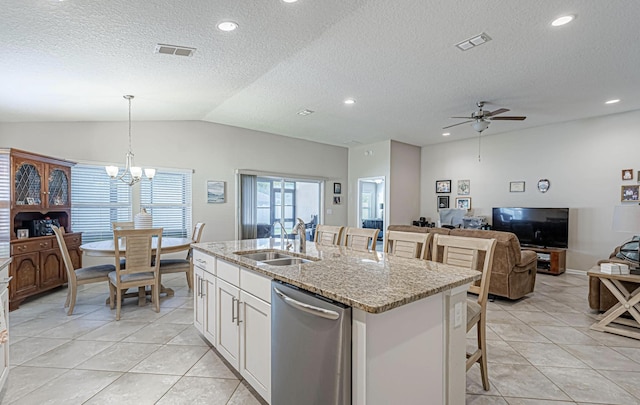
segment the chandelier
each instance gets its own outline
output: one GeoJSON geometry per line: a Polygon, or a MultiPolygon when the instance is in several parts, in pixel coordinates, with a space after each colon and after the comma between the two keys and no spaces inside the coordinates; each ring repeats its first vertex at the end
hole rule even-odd
{"type": "MultiPolygon", "coordinates": [[[[129,125],[129,129],[128,133],[129,137],[129,146],[126,158],[125,171],[118,177],[119,169],[117,166],[106,166],[105,168],[107,173],[111,179],[121,181],[131,186],[141,180],[143,169],[140,167],[134,166],[134,155],[131,149],[131,100],[135,97],[132,95],[125,95],[124,98],[128,100],[129,106],[129,116],[128,121],[129,125]]],[[[144,169],[145,176],[151,181],[155,175],[156,169],[144,169]]]]}

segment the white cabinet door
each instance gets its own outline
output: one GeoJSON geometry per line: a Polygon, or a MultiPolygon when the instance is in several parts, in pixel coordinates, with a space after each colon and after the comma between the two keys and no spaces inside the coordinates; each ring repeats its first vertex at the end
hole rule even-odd
{"type": "Polygon", "coordinates": [[[239,368],[239,325],[240,321],[238,315],[240,307],[239,302],[239,288],[232,285],[221,279],[217,279],[216,287],[217,307],[217,334],[216,339],[217,345],[217,349],[237,371],[239,368]]]}
{"type": "Polygon", "coordinates": [[[196,329],[200,332],[204,334],[205,313],[204,298],[202,292],[204,276],[204,271],[200,267],[194,266],[194,281],[194,325],[196,329]]]}
{"type": "MultiPolygon", "coordinates": [[[[3,387],[8,377],[9,371],[9,339],[6,343],[0,344],[0,391],[3,387]]],[[[4,312],[4,318],[6,325],[7,333],[9,330],[9,314],[8,293],[8,289],[4,288],[4,289],[0,294],[0,299],[2,300],[4,312]]]]}
{"type": "Polygon", "coordinates": [[[216,347],[216,316],[217,318],[216,309],[216,277],[205,271],[202,283],[204,299],[203,305],[204,309],[203,323],[203,334],[210,343],[216,347]]]}
{"type": "Polygon", "coordinates": [[[240,291],[241,312],[240,329],[240,372],[247,382],[270,404],[271,374],[271,305],[256,297],[244,291],[240,291]]]}

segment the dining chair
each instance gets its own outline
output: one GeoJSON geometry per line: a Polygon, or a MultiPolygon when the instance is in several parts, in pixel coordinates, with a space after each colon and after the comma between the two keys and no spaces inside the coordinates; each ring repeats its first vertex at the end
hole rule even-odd
{"type": "Polygon", "coordinates": [[[159,298],[160,284],[159,259],[152,263],[153,258],[152,239],[157,237],[157,247],[155,253],[158,258],[161,253],[162,228],[150,228],[152,229],[114,230],[115,266],[115,271],[109,272],[110,302],[111,310],[116,306],[116,320],[120,319],[122,296],[122,291],[130,288],[151,286],[152,301],[155,305],[155,311],[159,313],[159,298]],[[122,258],[126,259],[126,267],[121,264],[122,258]]]}
{"type": "Polygon", "coordinates": [[[429,251],[429,245],[433,234],[427,233],[420,233],[396,231],[388,231],[384,243],[384,252],[391,255],[409,258],[418,258],[426,261],[429,251]]]}
{"type": "Polygon", "coordinates": [[[367,251],[376,249],[376,243],[379,229],[347,227],[344,232],[343,245],[352,248],[356,250],[367,251]]]}
{"type": "Polygon", "coordinates": [[[76,301],[78,286],[86,284],[104,282],[108,283],[109,279],[108,277],[109,273],[115,270],[115,266],[110,264],[105,264],[79,268],[75,269],[64,239],[64,231],[56,226],[50,226],[53,230],[61,252],[66,271],[68,283],[67,297],[64,307],[70,307],[66,315],[72,315],[76,301]]]}
{"type": "Polygon", "coordinates": [[[116,229],[120,230],[135,229],[134,221],[119,221],[115,222],[112,222],[112,230],[116,230],[116,229]]]}
{"type": "MultiPolygon", "coordinates": [[[[160,273],[161,277],[166,274],[185,272],[188,286],[191,291],[193,283],[193,274],[192,253],[192,248],[189,248],[187,255],[185,259],[160,259],[160,273]]],[[[205,223],[197,223],[194,228],[191,238],[194,243],[199,243],[201,239],[202,234],[205,223]]]]}
{"type": "Polygon", "coordinates": [[[472,285],[468,291],[479,296],[474,300],[467,298],[467,333],[476,325],[477,331],[477,348],[471,353],[467,352],[466,369],[469,370],[473,364],[479,363],[481,371],[482,382],[484,390],[488,391],[490,387],[487,366],[486,317],[486,310],[491,273],[496,243],[496,239],[487,239],[463,237],[435,234],[434,239],[434,253],[438,251],[438,246],[443,246],[443,254],[441,262],[446,264],[482,271],[480,286],[472,285]]]}
{"type": "Polygon", "coordinates": [[[340,245],[342,235],[344,228],[343,226],[337,226],[325,225],[317,224],[315,231],[314,242],[321,245],[340,245]]]}

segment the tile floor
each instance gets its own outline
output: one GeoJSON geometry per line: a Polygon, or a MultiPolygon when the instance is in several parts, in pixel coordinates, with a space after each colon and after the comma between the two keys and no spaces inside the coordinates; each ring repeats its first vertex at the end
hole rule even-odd
{"type": "Polygon", "coordinates": [[[138,308],[136,299],[125,300],[120,321],[115,322],[115,313],[104,303],[108,296],[106,284],[81,286],[73,316],[67,316],[62,306],[66,297],[66,287],[26,302],[17,310],[10,313],[10,359],[12,367],[4,390],[0,395],[0,404],[32,405],[55,404],[196,404],[257,405],[261,403],[205,342],[193,327],[193,298],[187,287],[184,275],[175,274],[163,277],[163,284],[175,290],[175,297],[162,298],[160,313],[154,313],[152,305],[138,308]]]}
{"type": "MultiPolygon", "coordinates": [[[[486,393],[482,388],[479,367],[474,365],[467,375],[467,404],[480,405],[523,405],[616,404],[625,405],[640,404],[640,341],[616,335],[589,330],[589,326],[594,323],[596,315],[589,308],[587,300],[588,292],[588,280],[585,275],[565,274],[558,276],[537,274],[535,293],[518,301],[497,300],[488,304],[488,362],[491,390],[486,393]]],[[[475,346],[475,329],[467,341],[469,346],[475,346]]]]}
{"type": "MultiPolygon", "coordinates": [[[[163,280],[177,292],[173,298],[163,298],[160,314],[156,314],[150,305],[139,309],[133,300],[126,300],[121,321],[114,321],[114,314],[104,303],[107,295],[105,286],[91,285],[82,287],[74,315],[68,318],[62,307],[66,293],[65,288],[28,302],[10,314],[11,334],[11,369],[8,382],[0,398],[0,404],[108,404],[125,403],[148,404],[256,404],[260,403],[245,385],[206,344],[192,326],[192,296],[186,287],[183,275],[175,274],[163,280]]],[[[596,316],[587,307],[587,276],[568,274],[554,276],[538,274],[535,294],[518,301],[497,300],[488,305],[488,354],[491,391],[483,391],[478,367],[474,366],[467,375],[467,404],[479,405],[494,404],[505,405],[640,404],[640,341],[589,330],[596,316]]],[[[467,344],[475,345],[473,330],[467,344]]]]}

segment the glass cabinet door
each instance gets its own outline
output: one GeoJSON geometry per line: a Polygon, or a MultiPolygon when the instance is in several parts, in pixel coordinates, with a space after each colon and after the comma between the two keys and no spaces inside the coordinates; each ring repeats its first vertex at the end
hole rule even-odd
{"type": "Polygon", "coordinates": [[[69,198],[68,192],[69,188],[69,180],[66,171],[58,168],[54,168],[49,172],[48,183],[48,191],[47,198],[49,207],[64,206],[68,206],[69,198]]]}
{"type": "Polygon", "coordinates": [[[15,197],[16,205],[34,205],[38,206],[42,205],[41,196],[42,185],[39,167],[35,164],[25,162],[19,166],[15,173],[15,197]]]}

